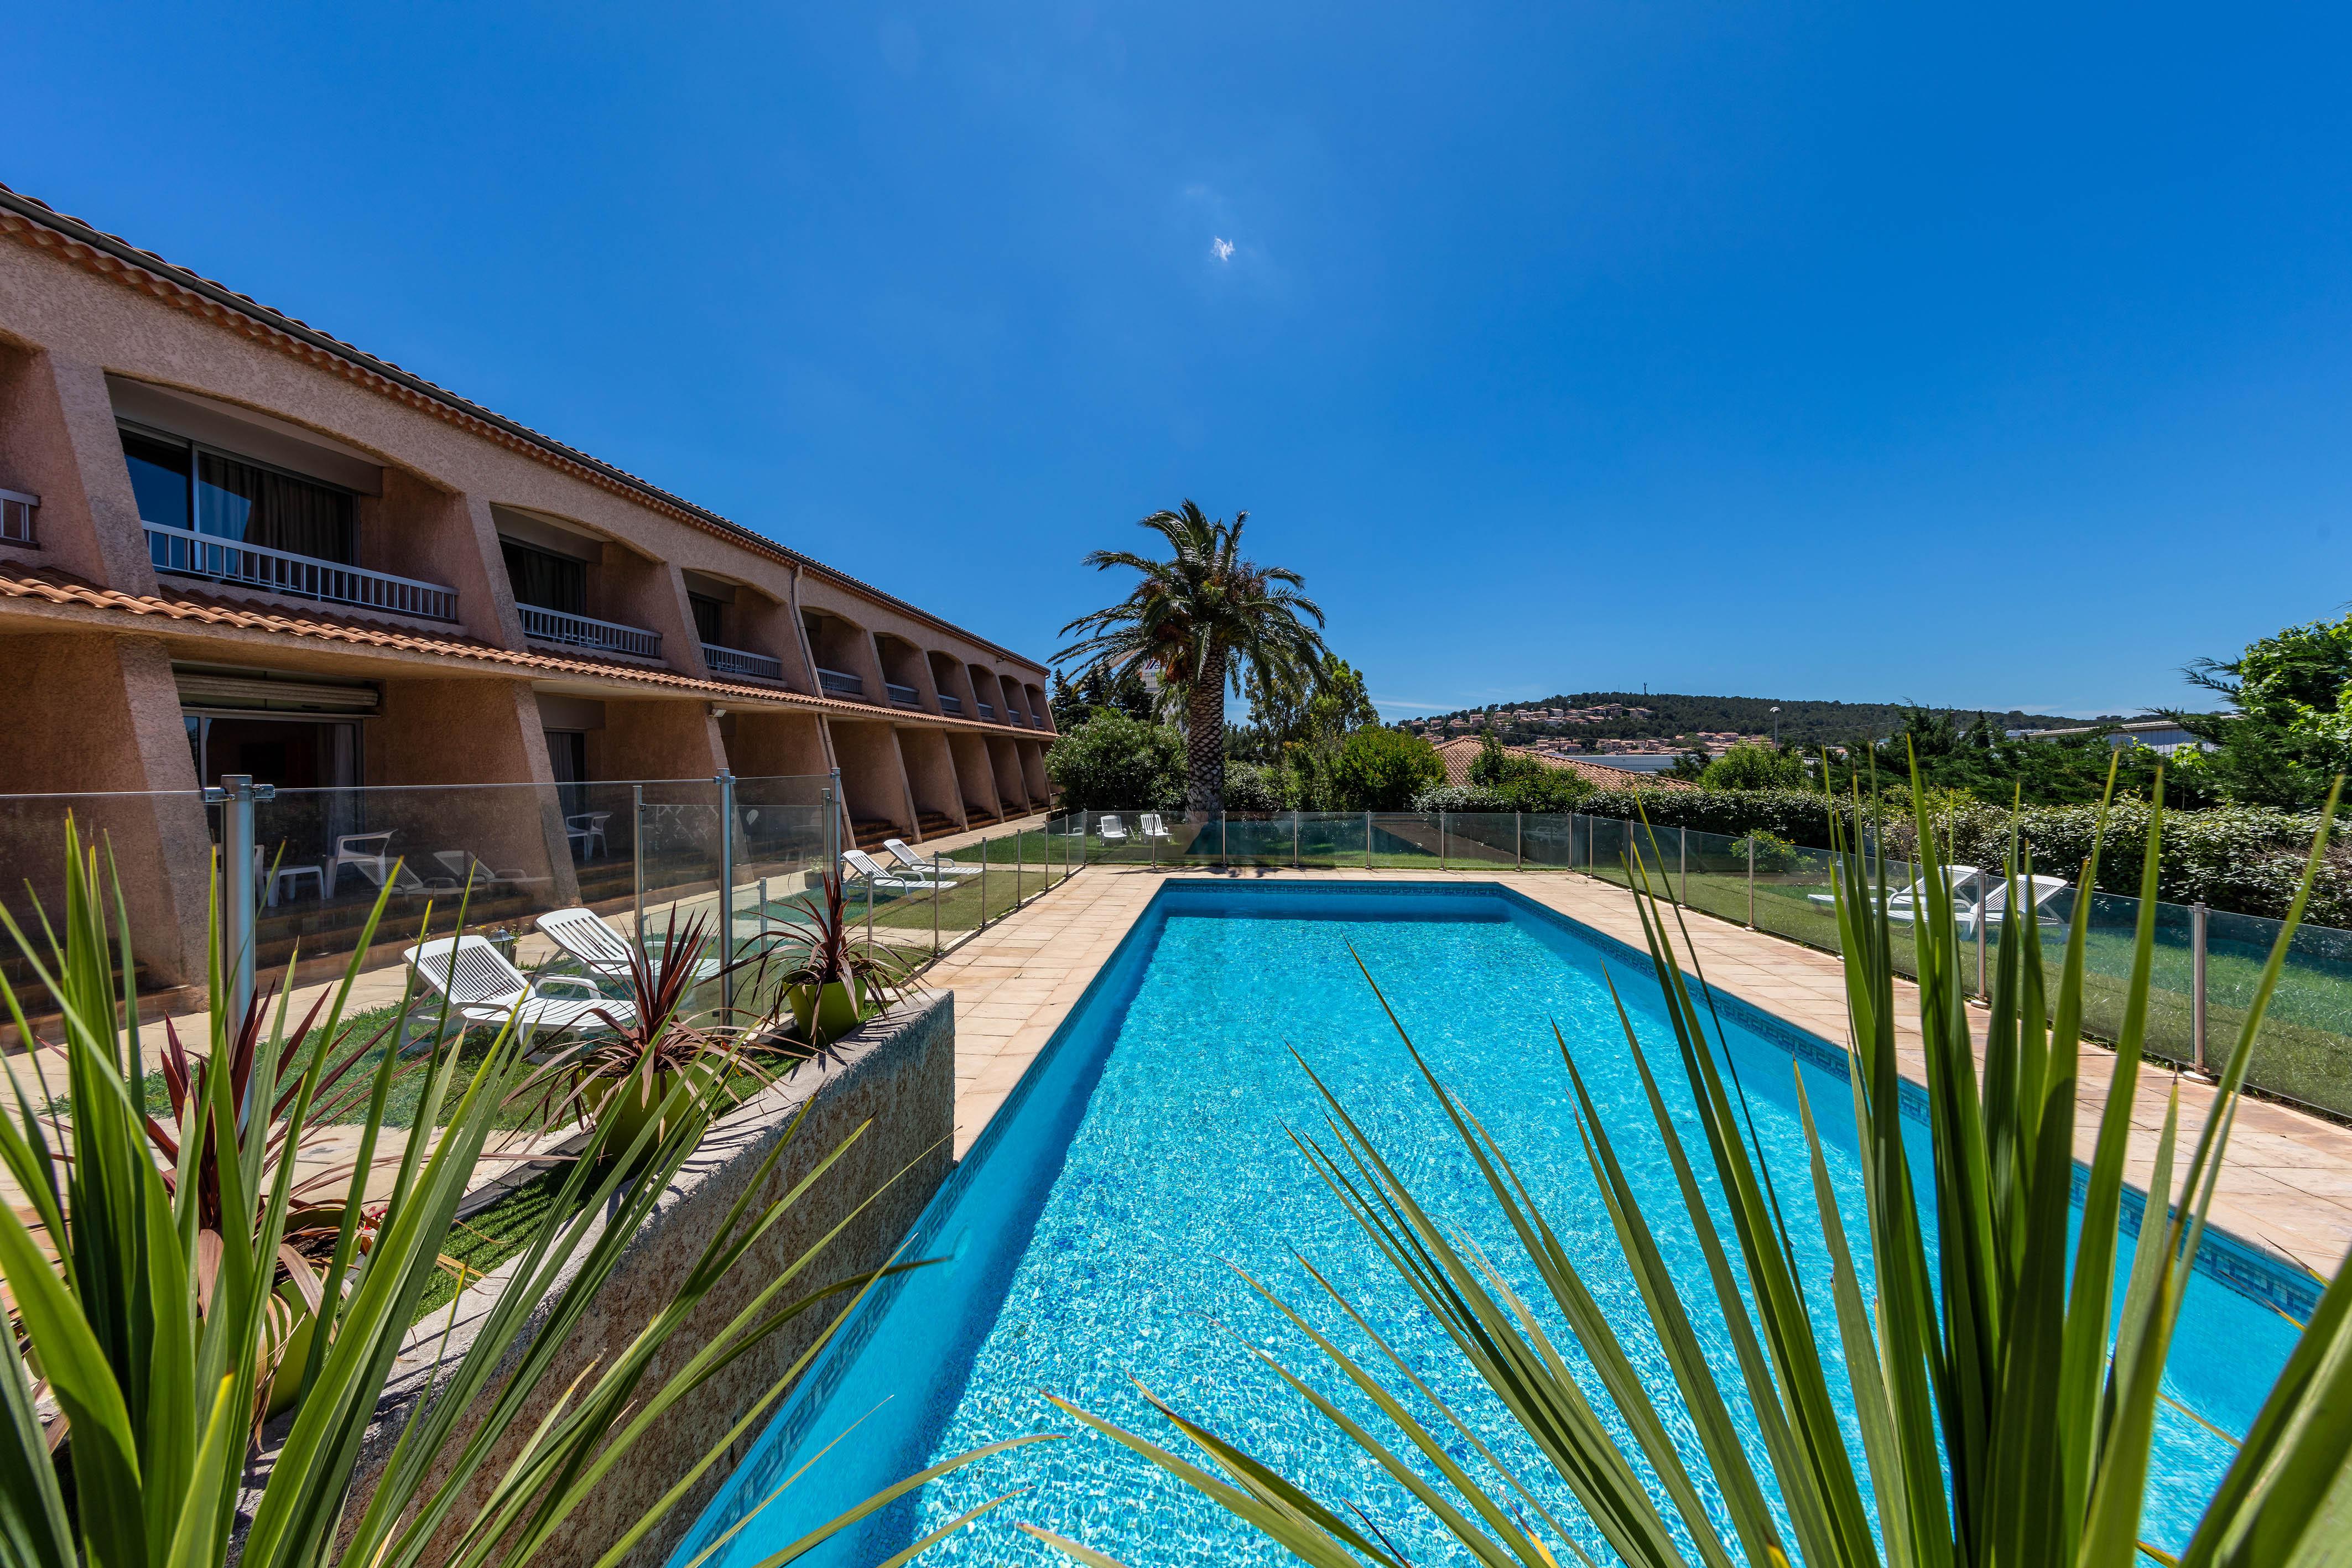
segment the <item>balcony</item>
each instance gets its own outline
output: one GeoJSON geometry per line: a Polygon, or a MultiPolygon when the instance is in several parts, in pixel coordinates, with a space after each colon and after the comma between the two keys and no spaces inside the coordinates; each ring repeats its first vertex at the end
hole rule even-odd
{"type": "Polygon", "coordinates": [[[661,658],[660,632],[528,604],[518,606],[525,635],[533,641],[652,660],[661,658]]]}
{"type": "Polygon", "coordinates": [[[154,568],[160,572],[248,586],[284,595],[443,622],[456,621],[457,591],[450,588],[240,541],[148,522],[143,524],[154,568]]]}
{"type": "Polygon", "coordinates": [[[782,661],[759,653],[705,643],[700,645],[707,664],[713,673],[780,684],[783,679],[782,661]]]}
{"type": "Polygon", "coordinates": [[[886,681],[885,689],[891,702],[896,706],[911,708],[920,707],[920,697],[918,689],[912,686],[886,681]]]}
{"type": "Polygon", "coordinates": [[[977,716],[984,721],[994,722],[997,716],[994,708],[987,702],[977,702],[977,716]]]}
{"type": "Polygon", "coordinates": [[[862,697],[866,692],[861,676],[835,670],[819,667],[817,671],[820,691],[829,695],[862,697]]]}
{"type": "Polygon", "coordinates": [[[1031,727],[1035,729],[1044,730],[1047,728],[1046,719],[1041,715],[1033,713],[1030,717],[1031,727]]]}
{"type": "Polygon", "coordinates": [[[36,546],[35,518],[39,506],[39,497],[0,488],[0,542],[36,546]]]}
{"type": "Polygon", "coordinates": [[[964,713],[964,707],[961,698],[953,695],[942,692],[940,695],[940,710],[947,715],[960,716],[964,713]]]}

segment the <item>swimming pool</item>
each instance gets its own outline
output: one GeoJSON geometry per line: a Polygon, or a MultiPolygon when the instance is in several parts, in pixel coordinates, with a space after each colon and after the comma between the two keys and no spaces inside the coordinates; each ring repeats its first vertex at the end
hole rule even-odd
{"type": "MultiPolygon", "coordinates": [[[[1072,1428],[1039,1395],[1050,1391],[1160,1441],[1174,1440],[1131,1378],[1325,1497],[1357,1503],[1417,1562],[1450,1561],[1453,1550],[1392,1482],[1263,1369],[1246,1347],[1263,1344],[1330,1391],[1311,1347],[1227,1267],[1244,1267],[1328,1329],[1336,1316],[1303,1276],[1293,1249],[1328,1275],[1456,1408],[1471,1414],[1524,1479],[1551,1477],[1302,1160],[1284,1128],[1319,1129],[1324,1107],[1289,1051],[1322,1073],[1426,1205],[1512,1258],[1508,1231],[1486,1210],[1486,1191],[1349,956],[1356,948],[1441,1076],[1486,1121],[1570,1246],[1683,1438],[1687,1428],[1578,1149],[1551,1019],[1565,1032],[1703,1327],[1713,1311],[1695,1243],[1670,1223],[1679,1209],[1602,977],[1612,974],[1675,1103],[1679,1072],[1646,959],[1500,886],[1171,882],[920,1219],[910,1256],[947,1258],[871,1298],[707,1509],[674,1561],[686,1563],[827,1444],[850,1434],[709,1562],[746,1565],[935,1458],[1025,1432],[1072,1428]]],[[[1024,1496],[927,1553],[925,1563],[1066,1562],[1012,1528],[1022,1518],[1132,1563],[1276,1563],[1286,1555],[1109,1441],[1090,1434],[1003,1454],[926,1489],[808,1561],[871,1564],[984,1500],[1025,1485],[1024,1496]]],[[[2225,1241],[2192,1283],[2167,1392],[2201,1420],[2241,1433],[2292,1344],[2295,1280],[2225,1241]]],[[[1768,1165],[1787,1191],[1808,1193],[1791,1077],[1804,1073],[1853,1234],[1862,1232],[1841,1051],[1756,1009],[1729,1003],[1723,1019],[1768,1165]]],[[[2143,1536],[2176,1547],[2229,1459],[2227,1444],[2168,1408],[2143,1536]]],[[[1796,1241],[1826,1316],[1826,1263],[1816,1228],[1799,1222],[1796,1241]]],[[[1738,1386],[1726,1346],[1713,1346],[1726,1387],[1738,1386]]],[[[1549,1483],[1562,1518],[1577,1513],[1564,1486],[1549,1483]]]]}

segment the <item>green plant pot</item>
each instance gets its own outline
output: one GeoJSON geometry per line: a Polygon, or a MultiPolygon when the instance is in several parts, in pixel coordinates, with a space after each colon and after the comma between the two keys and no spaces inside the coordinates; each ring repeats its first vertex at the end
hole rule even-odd
{"type": "Polygon", "coordinates": [[[856,982],[854,992],[850,982],[835,981],[824,986],[822,998],[814,985],[799,985],[787,988],[786,998],[801,1038],[813,1045],[824,1045],[856,1028],[866,1012],[863,982],[856,982]]]}
{"type": "MultiPolygon", "coordinates": [[[[701,1088],[714,1069],[706,1064],[688,1069],[684,1074],[668,1071],[656,1071],[649,1086],[637,1078],[593,1080],[582,1086],[582,1103],[592,1123],[598,1127],[611,1126],[604,1146],[611,1156],[632,1146],[649,1123],[653,1122],[682,1075],[701,1088]]],[[[648,1160],[670,1130],[667,1124],[658,1127],[640,1156],[640,1162],[648,1160]]]]}

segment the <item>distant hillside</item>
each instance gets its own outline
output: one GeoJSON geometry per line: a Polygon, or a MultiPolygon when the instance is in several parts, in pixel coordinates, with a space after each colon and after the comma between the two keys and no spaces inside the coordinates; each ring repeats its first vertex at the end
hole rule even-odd
{"type": "MultiPolygon", "coordinates": [[[[1777,705],[1780,739],[1806,744],[1843,744],[1884,737],[1900,727],[1907,705],[1628,692],[1586,692],[1463,710],[1407,723],[1408,727],[1458,734],[1490,726],[1505,741],[1520,742],[1549,736],[1569,740],[1630,739],[1658,741],[1698,735],[1770,736],[1777,705]]],[[[2095,721],[2011,710],[1988,715],[2000,728],[2063,727],[2095,721]]],[[[2111,716],[2117,722],[2133,716],[2111,716]]]]}

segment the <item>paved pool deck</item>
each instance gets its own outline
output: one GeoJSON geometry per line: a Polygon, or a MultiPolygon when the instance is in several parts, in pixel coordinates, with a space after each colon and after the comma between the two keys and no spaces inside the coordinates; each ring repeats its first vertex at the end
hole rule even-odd
{"type": "MultiPolygon", "coordinates": [[[[1620,887],[1575,873],[1288,871],[1176,872],[1123,865],[1096,865],[950,952],[925,975],[925,983],[957,993],[956,1154],[962,1156],[1166,881],[1245,882],[1290,880],[1498,883],[1639,949],[1643,939],[1632,896],[1620,887]]],[[[2352,1129],[2250,1097],[2240,1104],[2213,1209],[2212,1223],[2322,1277],[2332,1277],[2352,1246],[2352,1129]]],[[[1691,911],[1689,935],[1709,983],[1836,1044],[1848,1041],[1842,965],[1838,957],[1691,911]]],[[[2216,1097],[2210,1086],[2149,1061],[2136,1091],[2128,1178],[2145,1189],[2170,1091],[2180,1092],[2181,1166],[2216,1097]]],[[[2077,1152],[2089,1157],[2111,1080],[2113,1056],[2094,1045],[2083,1053],[2077,1152]]],[[[1924,1082],[1916,987],[1896,981],[1905,1073],[1924,1082]]]]}

